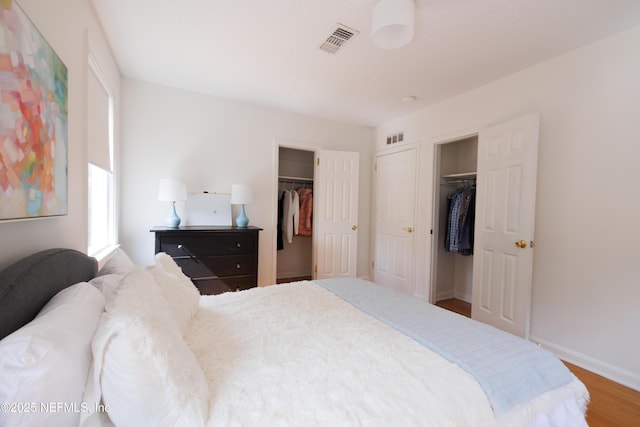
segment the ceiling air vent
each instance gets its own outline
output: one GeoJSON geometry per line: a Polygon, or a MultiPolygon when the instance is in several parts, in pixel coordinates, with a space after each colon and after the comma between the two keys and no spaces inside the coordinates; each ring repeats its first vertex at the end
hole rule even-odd
{"type": "Polygon", "coordinates": [[[320,47],[320,49],[332,54],[336,53],[339,49],[345,45],[352,37],[356,36],[359,32],[342,24],[338,23],[336,27],[330,35],[326,39],[320,47]]]}

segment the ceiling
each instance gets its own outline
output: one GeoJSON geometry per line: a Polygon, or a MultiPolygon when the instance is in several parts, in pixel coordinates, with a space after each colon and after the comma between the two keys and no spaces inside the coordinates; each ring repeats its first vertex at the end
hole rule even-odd
{"type": "Polygon", "coordinates": [[[640,0],[416,0],[416,23],[414,40],[398,50],[382,50],[373,46],[370,35],[371,10],[376,0],[203,0],[92,0],[124,76],[163,85],[345,122],[374,126],[423,108],[615,33],[640,24],[640,0]],[[337,22],[360,31],[334,55],[318,48],[335,28],[337,22]],[[405,96],[415,96],[418,100],[411,102],[402,101],[405,96]]]}

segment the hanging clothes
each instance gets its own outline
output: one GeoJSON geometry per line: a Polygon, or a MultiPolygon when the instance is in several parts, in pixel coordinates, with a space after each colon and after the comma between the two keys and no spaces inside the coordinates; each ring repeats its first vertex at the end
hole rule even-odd
{"type": "Polygon", "coordinates": [[[289,243],[293,243],[293,236],[298,234],[299,230],[299,209],[300,209],[298,193],[294,190],[285,190],[283,209],[283,231],[289,243]]]}
{"type": "Polygon", "coordinates": [[[475,216],[475,187],[468,187],[459,189],[450,196],[448,211],[448,218],[447,231],[445,239],[445,250],[467,256],[473,254],[473,239],[475,216]]]}
{"type": "Polygon", "coordinates": [[[298,193],[294,190],[290,190],[291,200],[291,205],[293,210],[291,214],[293,222],[293,231],[294,235],[299,235],[299,226],[300,202],[298,193]]]}
{"type": "Polygon", "coordinates": [[[300,205],[299,226],[298,232],[300,236],[312,236],[312,223],[313,201],[313,191],[309,188],[300,188],[296,190],[299,196],[300,205]]]}
{"type": "Polygon", "coordinates": [[[476,196],[475,189],[471,189],[468,191],[468,195],[463,202],[460,233],[458,240],[458,254],[466,256],[473,255],[474,235],[475,213],[475,198],[476,196]]]}
{"type": "Polygon", "coordinates": [[[277,250],[284,250],[283,231],[283,222],[284,206],[284,202],[286,191],[283,191],[280,196],[278,200],[278,210],[277,233],[277,250]]]}

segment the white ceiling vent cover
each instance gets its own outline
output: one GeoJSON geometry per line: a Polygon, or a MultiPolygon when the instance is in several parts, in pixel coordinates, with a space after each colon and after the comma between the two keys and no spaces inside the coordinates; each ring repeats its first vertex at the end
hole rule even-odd
{"type": "Polygon", "coordinates": [[[338,23],[336,27],[330,35],[326,39],[320,47],[320,49],[332,54],[336,53],[339,49],[345,45],[351,38],[359,34],[359,31],[353,29],[342,24],[338,23]]]}

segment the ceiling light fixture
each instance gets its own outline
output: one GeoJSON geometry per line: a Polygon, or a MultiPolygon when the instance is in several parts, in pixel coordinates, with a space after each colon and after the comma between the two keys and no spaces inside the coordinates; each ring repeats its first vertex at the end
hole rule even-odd
{"type": "Polygon", "coordinates": [[[414,0],[378,0],[372,11],[372,28],[371,32],[374,45],[382,49],[394,49],[399,48],[407,44],[413,38],[414,32],[414,23],[415,7],[414,0]]]}

